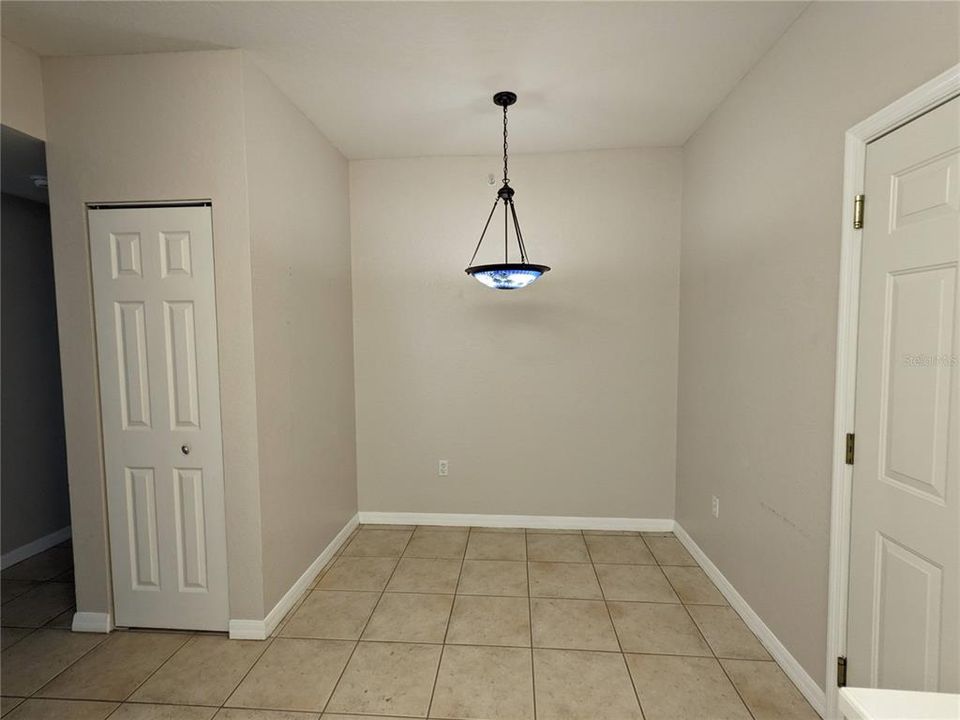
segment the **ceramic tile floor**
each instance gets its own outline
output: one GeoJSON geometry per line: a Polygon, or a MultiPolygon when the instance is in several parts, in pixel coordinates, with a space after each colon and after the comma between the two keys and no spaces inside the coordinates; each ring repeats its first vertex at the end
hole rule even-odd
{"type": "Polygon", "coordinates": [[[34,569],[13,567],[3,573],[3,625],[8,613],[24,627],[5,627],[0,669],[3,715],[11,720],[58,718],[129,720],[272,720],[412,718],[581,720],[771,720],[775,718],[810,720],[818,717],[678,541],[670,534],[567,532],[383,526],[360,527],[266,642],[232,641],[215,634],[117,630],[109,636],[76,634],[40,621],[61,608],[58,590],[36,591],[51,581],[56,558],[33,562],[34,569]],[[44,601],[14,604],[29,593],[44,601]]]}

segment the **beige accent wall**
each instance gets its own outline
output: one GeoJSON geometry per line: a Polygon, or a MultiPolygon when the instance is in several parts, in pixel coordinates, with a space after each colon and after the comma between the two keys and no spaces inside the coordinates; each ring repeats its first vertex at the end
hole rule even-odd
{"type": "Polygon", "coordinates": [[[48,123],[48,164],[74,546],[78,611],[107,612],[111,610],[109,561],[89,257],[84,203],[209,198],[213,201],[214,242],[226,504],[231,618],[263,618],[261,523],[250,243],[244,127],[243,75],[241,54],[237,51],[44,59],[44,84],[48,123]]]}
{"type": "Polygon", "coordinates": [[[713,114],[684,148],[683,244],[682,248],[677,519],[821,687],[826,673],[826,618],[836,318],[838,290],[843,146],[845,130],[958,61],[960,6],[954,3],[813,3],[713,114]],[[712,495],[720,497],[720,519],[711,518],[712,495]]]}
{"type": "MultiPolygon", "coordinates": [[[[356,363],[358,471],[361,510],[657,518],[672,518],[674,509],[679,236],[681,161],[680,149],[636,149],[511,157],[510,169],[520,221],[532,260],[554,266],[554,270],[524,292],[495,292],[463,274],[496,193],[486,178],[502,171],[499,157],[361,161],[351,163],[351,212],[356,363]],[[449,477],[437,477],[438,459],[449,460],[449,477]]],[[[502,258],[502,215],[497,215],[478,261],[502,258]]],[[[511,138],[517,148],[534,129],[524,126],[522,107],[511,118],[511,138]]],[[[491,133],[497,133],[497,117],[491,108],[491,133]]]]}
{"type": "Polygon", "coordinates": [[[357,511],[349,209],[347,161],[288,99],[256,68],[247,61],[244,66],[244,101],[249,212],[253,270],[253,302],[265,610],[269,611],[357,511]]]}
{"type": "Polygon", "coordinates": [[[35,53],[4,38],[0,38],[0,120],[3,124],[39,139],[46,139],[46,131],[41,60],[35,53]]]}

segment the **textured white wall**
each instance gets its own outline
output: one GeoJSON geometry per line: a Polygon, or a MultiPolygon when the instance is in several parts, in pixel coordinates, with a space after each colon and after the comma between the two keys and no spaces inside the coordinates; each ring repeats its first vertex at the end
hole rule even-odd
{"type": "Polygon", "coordinates": [[[39,139],[46,139],[46,130],[41,59],[34,53],[4,38],[0,38],[0,101],[0,120],[6,125],[39,139]]]}
{"type": "Polygon", "coordinates": [[[77,605],[79,611],[110,612],[111,605],[95,343],[85,203],[212,198],[214,238],[231,618],[263,618],[257,418],[255,389],[250,247],[245,156],[242,60],[239,51],[211,52],[44,59],[44,88],[49,120],[47,151],[68,459],[77,584],[77,605]]]}
{"type": "MultiPolygon", "coordinates": [[[[518,292],[496,292],[463,274],[495,194],[486,177],[500,171],[500,158],[446,158],[352,162],[351,191],[360,508],[367,511],[395,511],[671,518],[674,510],[680,179],[679,149],[635,149],[511,157],[510,171],[520,220],[531,258],[555,268],[532,287],[518,292]],[[437,460],[449,460],[450,477],[437,477],[437,460]]],[[[497,216],[478,261],[502,258],[502,216],[497,216]]]]}
{"type": "Polygon", "coordinates": [[[357,511],[349,213],[347,161],[300,111],[254,66],[244,63],[244,100],[248,189],[253,271],[253,306],[263,546],[265,608],[269,611],[357,511]]]}
{"type": "Polygon", "coordinates": [[[953,3],[839,3],[812,3],[780,41],[748,75],[685,146],[681,288],[677,518],[814,679],[822,685],[825,679],[827,585],[836,317],[839,267],[842,165],[845,130],[958,61],[960,5],[953,3]],[[710,516],[713,494],[722,502],[719,521],[710,516]]]}

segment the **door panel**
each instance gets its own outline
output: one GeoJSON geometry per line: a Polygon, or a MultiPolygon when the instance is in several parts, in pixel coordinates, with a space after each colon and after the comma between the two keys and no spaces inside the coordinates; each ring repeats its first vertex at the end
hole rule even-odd
{"type": "Polygon", "coordinates": [[[949,421],[949,403],[939,400],[948,397],[951,375],[950,364],[911,354],[918,348],[931,348],[935,358],[948,358],[954,345],[956,278],[956,265],[948,265],[888,274],[887,307],[884,320],[888,350],[885,354],[880,445],[884,453],[882,478],[903,488],[942,505],[945,500],[949,421]]]}
{"type": "Polygon", "coordinates": [[[210,208],[201,207],[94,209],[89,214],[92,269],[93,273],[116,624],[124,626],[226,630],[228,622],[226,555],[213,252],[210,208]]]}
{"type": "Polygon", "coordinates": [[[867,146],[855,425],[857,446],[853,477],[847,653],[848,684],[856,686],[925,691],[960,692],[960,589],[960,484],[958,468],[958,335],[957,267],[960,254],[960,164],[960,100],[955,99],[867,146]]]}
{"type": "Polygon", "coordinates": [[[117,346],[119,361],[119,373],[116,380],[121,399],[122,421],[124,429],[150,427],[150,408],[149,385],[146,349],[145,315],[143,302],[118,302],[114,304],[115,310],[117,346]]]}

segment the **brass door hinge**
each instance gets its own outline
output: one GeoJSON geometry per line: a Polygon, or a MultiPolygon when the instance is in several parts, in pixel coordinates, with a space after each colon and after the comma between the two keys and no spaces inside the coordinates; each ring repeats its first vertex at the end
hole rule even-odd
{"type": "Polygon", "coordinates": [[[844,656],[837,657],[837,687],[845,687],[847,684],[847,660],[844,656]]]}
{"type": "Polygon", "coordinates": [[[864,213],[864,208],[865,198],[864,194],[857,194],[854,201],[853,226],[854,229],[863,229],[864,213]]]}
{"type": "Polygon", "coordinates": [[[850,465],[854,465],[855,449],[855,433],[846,433],[845,460],[846,464],[850,465]]]}

